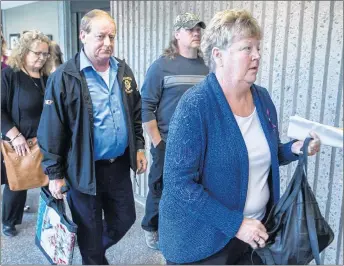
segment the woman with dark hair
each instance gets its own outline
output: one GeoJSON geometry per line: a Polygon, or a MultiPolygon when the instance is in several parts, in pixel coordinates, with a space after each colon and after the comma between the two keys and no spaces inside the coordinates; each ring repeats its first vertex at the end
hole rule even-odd
{"type": "Polygon", "coordinates": [[[56,68],[62,64],[63,64],[63,54],[60,47],[55,41],[51,41],[50,49],[50,53],[51,57],[50,60],[51,68],[50,73],[53,73],[56,69],[56,68]]]}
{"type": "MultiPolygon", "coordinates": [[[[18,46],[13,50],[8,60],[8,67],[2,70],[1,93],[1,130],[2,138],[10,141],[18,156],[24,156],[30,152],[29,146],[27,140],[36,136],[39,122],[43,106],[44,90],[50,68],[48,62],[50,55],[50,39],[42,33],[34,30],[27,32],[21,36],[18,46]]],[[[11,191],[5,179],[5,186],[3,191],[2,210],[2,222],[3,226],[2,231],[5,236],[14,237],[17,233],[15,225],[20,224],[22,221],[27,192],[26,190],[20,191],[11,191]]]]}

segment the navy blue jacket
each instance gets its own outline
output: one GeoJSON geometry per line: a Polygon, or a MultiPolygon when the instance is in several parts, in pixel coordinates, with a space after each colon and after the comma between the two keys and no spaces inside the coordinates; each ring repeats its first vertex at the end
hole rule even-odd
{"type": "MultiPolygon", "coordinates": [[[[163,178],[164,188],[160,202],[159,223],[159,247],[167,260],[177,263],[187,263],[197,261],[212,255],[222,249],[237,233],[242,221],[248,186],[249,166],[247,149],[238,125],[215,75],[211,72],[204,81],[187,91],[181,99],[172,118],[168,137],[163,178]]],[[[270,204],[277,202],[280,196],[279,166],[299,158],[290,151],[293,141],[281,145],[277,124],[277,116],[275,107],[266,89],[253,84],[251,90],[258,115],[271,152],[271,168],[268,181],[270,189],[270,204]]]]}
{"type": "MultiPolygon", "coordinates": [[[[80,70],[80,57],[77,53],[75,57],[63,64],[49,77],[45,95],[43,111],[38,129],[37,136],[43,157],[42,164],[45,172],[51,180],[65,178],[69,185],[83,193],[94,195],[96,194],[96,188],[95,165],[93,155],[93,115],[91,98],[84,75],[80,70]]],[[[127,117],[127,125],[129,138],[130,166],[135,172],[137,167],[136,156],[138,149],[144,149],[145,141],[144,143],[141,115],[141,97],[134,77],[132,71],[124,60],[116,59],[119,63],[117,78],[121,86],[123,102],[127,117]],[[129,86],[127,81],[131,81],[129,86]]]]}

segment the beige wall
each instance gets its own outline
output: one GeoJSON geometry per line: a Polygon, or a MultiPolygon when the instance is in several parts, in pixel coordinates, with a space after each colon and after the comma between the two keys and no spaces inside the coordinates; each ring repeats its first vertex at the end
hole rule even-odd
{"type": "Polygon", "coordinates": [[[40,1],[20,6],[7,9],[2,12],[3,18],[3,29],[6,40],[9,40],[9,34],[21,33],[24,31],[36,29],[44,33],[53,35],[53,40],[59,43],[58,18],[58,1],[40,1]]]}

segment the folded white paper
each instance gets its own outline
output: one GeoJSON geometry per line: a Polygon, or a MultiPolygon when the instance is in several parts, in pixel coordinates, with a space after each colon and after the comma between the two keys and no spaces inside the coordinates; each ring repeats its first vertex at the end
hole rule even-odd
{"type": "Polygon", "coordinates": [[[323,145],[328,145],[334,147],[343,148],[343,129],[341,129],[311,121],[295,115],[290,117],[289,125],[287,133],[288,137],[300,140],[304,140],[305,138],[310,137],[309,132],[314,131],[318,135],[323,145]]]}

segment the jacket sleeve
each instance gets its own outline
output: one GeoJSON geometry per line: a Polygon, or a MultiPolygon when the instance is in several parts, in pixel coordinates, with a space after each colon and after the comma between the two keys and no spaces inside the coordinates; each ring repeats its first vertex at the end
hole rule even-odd
{"type": "Polygon", "coordinates": [[[141,89],[142,99],[142,119],[144,123],[152,120],[156,120],[156,113],[155,113],[161,99],[163,87],[162,72],[157,62],[154,62],[150,67],[147,72],[143,85],[141,89]]]}
{"type": "Polygon", "coordinates": [[[278,149],[278,154],[279,164],[282,165],[286,165],[294,161],[299,159],[299,156],[295,154],[291,151],[291,147],[293,143],[297,141],[298,140],[293,140],[286,143],[283,143],[279,142],[278,149]]]}
{"type": "Polygon", "coordinates": [[[199,181],[201,176],[202,163],[207,145],[207,138],[205,130],[206,126],[203,121],[201,113],[202,108],[195,100],[188,96],[190,91],[188,91],[182,97],[171,120],[167,142],[164,169],[164,187],[163,194],[173,199],[177,208],[181,208],[187,213],[191,212],[194,217],[212,225],[230,238],[234,237],[238,230],[243,220],[243,216],[242,212],[229,209],[219,201],[210,195],[199,181]]]}
{"type": "Polygon", "coordinates": [[[65,108],[65,91],[61,73],[54,72],[49,78],[47,84],[45,94],[43,110],[38,129],[37,136],[40,148],[43,154],[42,165],[46,175],[48,175],[50,180],[65,178],[66,172],[66,158],[69,146],[70,134],[67,129],[67,124],[66,120],[67,118],[65,108]]]}
{"type": "Polygon", "coordinates": [[[133,93],[134,100],[133,107],[133,122],[135,134],[136,142],[136,149],[144,149],[145,147],[145,141],[143,136],[142,119],[142,113],[141,109],[142,105],[140,92],[138,91],[138,87],[134,76],[132,71],[128,65],[127,67],[128,69],[133,80],[132,79],[132,84],[134,84],[133,93]]]}
{"type": "Polygon", "coordinates": [[[7,67],[6,69],[2,70],[1,75],[2,75],[1,80],[1,132],[3,136],[6,136],[7,132],[12,128],[16,126],[11,116],[8,104],[9,104],[9,100],[13,101],[12,100],[9,93],[13,92],[14,88],[12,88],[13,84],[11,81],[11,76],[7,67]]]}

